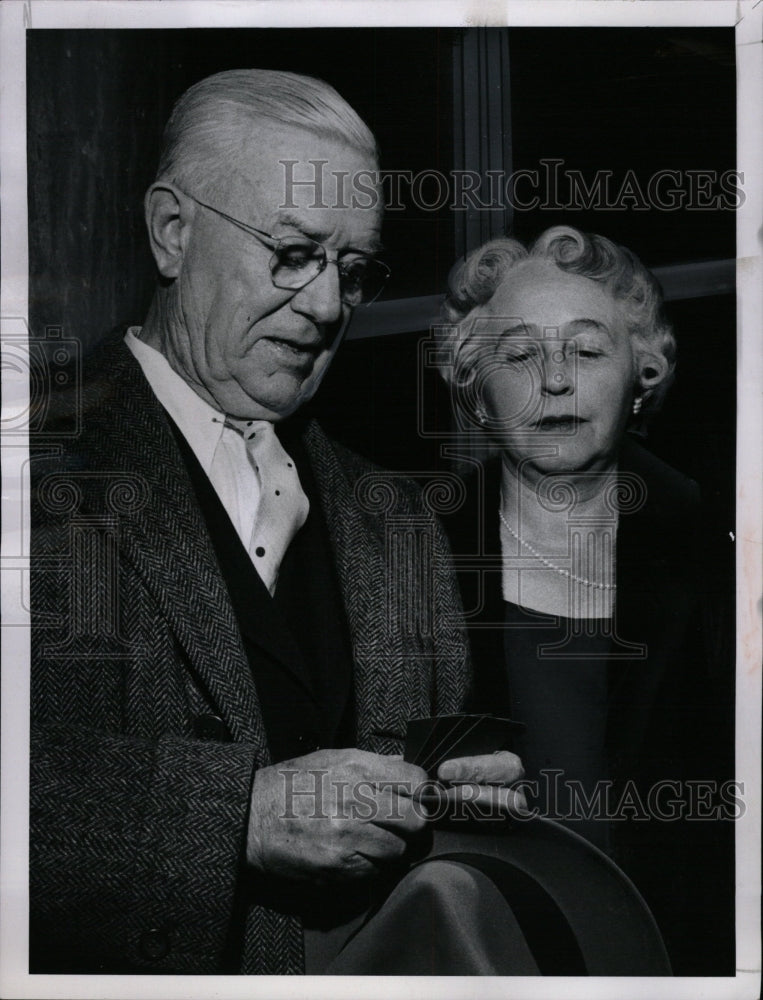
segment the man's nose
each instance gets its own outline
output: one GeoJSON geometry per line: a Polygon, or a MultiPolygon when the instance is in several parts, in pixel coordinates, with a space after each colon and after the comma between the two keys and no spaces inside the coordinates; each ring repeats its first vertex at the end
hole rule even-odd
{"type": "Polygon", "coordinates": [[[337,322],[342,317],[342,303],[340,291],[340,281],[338,268],[335,261],[327,261],[323,270],[312,280],[296,293],[292,301],[292,308],[297,311],[309,316],[314,322],[322,324],[329,324],[337,322]]]}

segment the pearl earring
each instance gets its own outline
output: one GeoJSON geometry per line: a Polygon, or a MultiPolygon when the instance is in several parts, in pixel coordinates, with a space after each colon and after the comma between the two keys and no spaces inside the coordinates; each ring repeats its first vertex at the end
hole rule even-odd
{"type": "Polygon", "coordinates": [[[636,416],[640,413],[642,406],[642,397],[636,397],[633,402],[632,411],[634,416],[636,416]]]}
{"type": "Polygon", "coordinates": [[[475,412],[478,421],[482,426],[486,425],[488,418],[486,412],[481,408],[477,408],[475,412]]]}

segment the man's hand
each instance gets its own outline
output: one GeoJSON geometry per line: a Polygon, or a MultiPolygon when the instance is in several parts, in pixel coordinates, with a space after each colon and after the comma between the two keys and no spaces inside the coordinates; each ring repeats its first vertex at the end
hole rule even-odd
{"type": "Polygon", "coordinates": [[[454,803],[474,803],[480,813],[491,815],[499,813],[520,814],[527,813],[527,804],[524,794],[519,790],[513,790],[509,786],[523,777],[524,771],[520,757],[508,751],[500,751],[493,754],[459,758],[443,762],[438,769],[437,778],[452,785],[447,790],[448,798],[454,803]]]}
{"type": "Polygon", "coordinates": [[[402,857],[411,839],[426,826],[425,812],[411,797],[427,776],[421,768],[404,762],[401,757],[382,756],[354,749],[324,750],[258,770],[253,784],[247,840],[247,860],[254,869],[281,877],[338,880],[370,875],[402,857]]]}

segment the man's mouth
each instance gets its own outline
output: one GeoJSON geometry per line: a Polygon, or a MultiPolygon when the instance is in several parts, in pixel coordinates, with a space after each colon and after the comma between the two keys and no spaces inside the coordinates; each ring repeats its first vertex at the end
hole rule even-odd
{"type": "Polygon", "coordinates": [[[310,343],[284,339],[276,337],[264,338],[272,349],[276,351],[285,364],[297,366],[312,364],[320,349],[320,342],[310,343]]]}

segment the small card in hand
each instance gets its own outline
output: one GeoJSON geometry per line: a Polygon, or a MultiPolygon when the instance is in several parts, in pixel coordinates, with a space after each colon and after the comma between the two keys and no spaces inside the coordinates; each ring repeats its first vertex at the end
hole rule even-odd
{"type": "Polygon", "coordinates": [[[445,761],[453,758],[489,754],[509,747],[513,733],[522,728],[523,724],[487,715],[470,715],[460,714],[408,720],[404,756],[405,761],[415,764],[426,770],[430,778],[436,779],[437,769],[445,761]]]}

